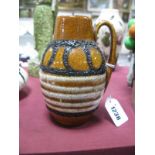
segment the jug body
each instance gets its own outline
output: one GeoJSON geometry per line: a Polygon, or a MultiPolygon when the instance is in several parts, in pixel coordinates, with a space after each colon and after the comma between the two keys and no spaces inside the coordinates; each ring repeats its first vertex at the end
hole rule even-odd
{"type": "Polygon", "coordinates": [[[61,16],[57,18],[55,28],[54,36],[54,40],[50,43],[44,53],[40,67],[40,79],[42,90],[47,107],[51,114],[54,119],[59,123],[66,126],[72,126],[79,125],[85,122],[90,119],[94,111],[98,108],[101,97],[104,91],[107,79],[105,61],[101,51],[99,49],[96,44],[91,20],[89,17],[77,16],[61,16]]]}

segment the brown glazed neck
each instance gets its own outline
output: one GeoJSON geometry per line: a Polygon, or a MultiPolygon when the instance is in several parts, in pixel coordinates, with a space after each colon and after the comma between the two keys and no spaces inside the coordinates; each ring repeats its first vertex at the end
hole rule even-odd
{"type": "Polygon", "coordinates": [[[94,41],[95,39],[95,38],[92,25],[92,21],[90,17],[84,16],[58,16],[56,20],[54,35],[54,40],[89,40],[94,41]]]}

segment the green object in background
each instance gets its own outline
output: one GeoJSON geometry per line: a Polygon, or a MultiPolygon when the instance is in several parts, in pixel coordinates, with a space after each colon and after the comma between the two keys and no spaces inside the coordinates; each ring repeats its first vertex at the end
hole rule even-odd
{"type": "Polygon", "coordinates": [[[38,78],[39,76],[39,71],[40,67],[38,66],[31,66],[33,65],[29,66],[29,70],[28,71],[29,75],[32,75],[30,76],[34,77],[38,78]]]}
{"type": "Polygon", "coordinates": [[[36,49],[39,53],[39,60],[41,60],[42,55],[45,50],[47,46],[51,41],[52,40],[53,28],[54,16],[50,6],[48,5],[41,4],[41,5],[36,6],[34,13],[34,31],[35,43],[35,47],[36,49]]]}
{"type": "Polygon", "coordinates": [[[129,20],[128,25],[128,30],[134,23],[135,25],[135,19],[133,18],[129,20]]]}
{"type": "Polygon", "coordinates": [[[135,40],[132,38],[128,36],[125,38],[125,47],[130,50],[136,49],[135,48],[135,40]]]}
{"type": "Polygon", "coordinates": [[[110,45],[110,33],[106,32],[105,31],[105,35],[102,39],[102,43],[103,43],[105,47],[109,47],[110,45]]]}
{"type": "Polygon", "coordinates": [[[45,4],[51,6],[52,0],[40,0],[39,3],[40,4],[45,4]]]}
{"type": "Polygon", "coordinates": [[[19,13],[19,17],[29,17],[29,13],[28,10],[24,9],[26,10],[20,10],[19,13]]]}
{"type": "Polygon", "coordinates": [[[31,60],[31,62],[29,62],[28,69],[29,76],[30,75],[34,77],[37,77],[38,79],[39,75],[39,71],[40,67],[39,60],[38,62],[31,60]]]}

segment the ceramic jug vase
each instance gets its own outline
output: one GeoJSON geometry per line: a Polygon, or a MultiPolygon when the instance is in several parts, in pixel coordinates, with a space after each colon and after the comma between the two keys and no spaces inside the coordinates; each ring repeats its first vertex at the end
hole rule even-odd
{"type": "MultiPolygon", "coordinates": [[[[112,68],[106,66],[104,58],[101,52],[97,46],[95,41],[96,35],[93,31],[92,21],[90,17],[84,16],[58,16],[56,20],[55,30],[54,35],[54,39],[48,46],[43,55],[42,60],[40,67],[40,79],[42,91],[47,107],[51,114],[54,120],[55,120],[60,124],[67,126],[72,126],[79,125],[85,122],[90,119],[94,111],[98,108],[101,97],[109,80],[110,76],[112,72],[112,68]]],[[[98,33],[99,29],[104,25],[108,26],[112,35],[111,50],[110,58],[108,64],[114,64],[116,57],[115,51],[116,47],[116,35],[115,31],[113,27],[108,21],[103,21],[98,24],[96,32],[98,33]]]]}

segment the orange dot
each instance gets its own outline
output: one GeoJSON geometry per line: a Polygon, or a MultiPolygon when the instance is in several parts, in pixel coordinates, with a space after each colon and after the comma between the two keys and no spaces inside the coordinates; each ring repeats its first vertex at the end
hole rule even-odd
{"type": "Polygon", "coordinates": [[[44,66],[48,66],[48,63],[51,57],[53,52],[52,48],[49,48],[45,55],[43,59],[43,64],[44,66]]]}
{"type": "Polygon", "coordinates": [[[101,54],[97,49],[93,48],[91,48],[90,51],[92,62],[93,66],[95,69],[99,69],[101,67],[103,60],[101,54]]]}
{"type": "Polygon", "coordinates": [[[129,30],[129,36],[132,36],[130,37],[135,38],[135,25],[132,25],[129,30]]]}
{"type": "Polygon", "coordinates": [[[51,66],[53,68],[61,69],[65,69],[64,63],[63,62],[64,48],[65,47],[61,47],[57,50],[55,58],[51,66]]]}
{"type": "Polygon", "coordinates": [[[85,71],[89,69],[89,67],[87,62],[87,58],[83,50],[81,49],[83,48],[78,47],[80,48],[74,48],[70,53],[68,57],[68,61],[69,65],[73,68],[72,69],[80,71],[85,71]]]}

